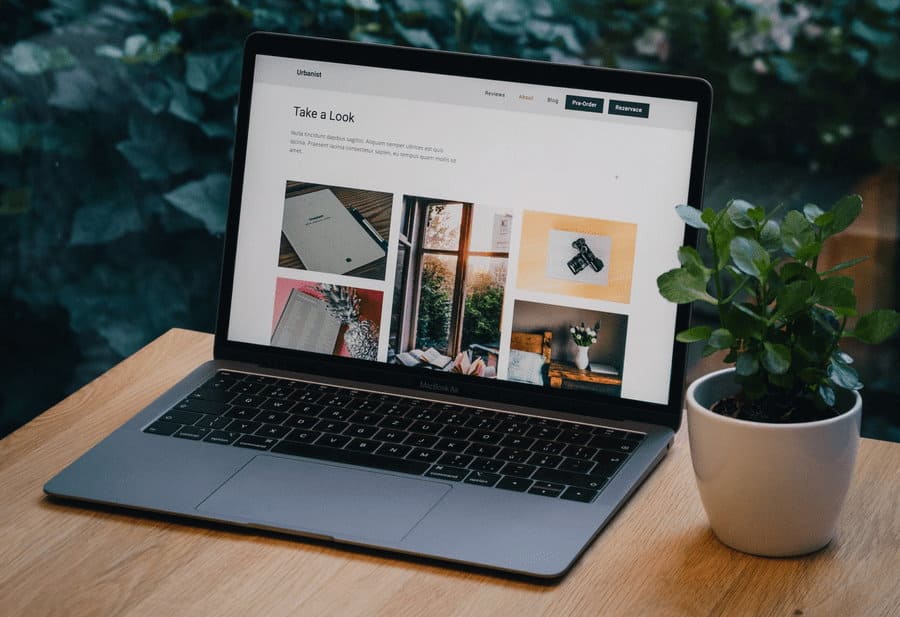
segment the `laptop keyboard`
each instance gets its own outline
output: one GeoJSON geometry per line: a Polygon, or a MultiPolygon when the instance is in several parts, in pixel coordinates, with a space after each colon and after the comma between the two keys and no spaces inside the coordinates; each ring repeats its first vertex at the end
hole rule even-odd
{"type": "Polygon", "coordinates": [[[221,371],[143,430],[147,433],[366,467],[586,503],[591,502],[645,436],[640,433],[520,415],[465,406],[272,377],[221,371]]]}

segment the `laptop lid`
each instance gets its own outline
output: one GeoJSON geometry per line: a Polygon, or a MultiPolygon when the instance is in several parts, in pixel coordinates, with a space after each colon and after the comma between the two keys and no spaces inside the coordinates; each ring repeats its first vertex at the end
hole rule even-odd
{"type": "Polygon", "coordinates": [[[468,397],[489,402],[526,405],[596,417],[637,420],[679,427],[685,349],[673,335],[689,323],[689,307],[669,304],[656,291],[655,277],[676,265],[676,247],[697,242],[694,230],[685,227],[673,209],[680,202],[700,205],[711,101],[709,84],[697,79],[267,34],[253,34],[245,48],[215,347],[216,357],[302,372],[468,397]]]}

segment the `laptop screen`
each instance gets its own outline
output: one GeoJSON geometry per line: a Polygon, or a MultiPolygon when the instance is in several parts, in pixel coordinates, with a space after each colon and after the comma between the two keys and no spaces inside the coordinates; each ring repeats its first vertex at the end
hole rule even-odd
{"type": "Polygon", "coordinates": [[[677,265],[676,253],[686,234],[673,206],[688,202],[698,118],[698,102],[615,90],[589,89],[390,68],[259,54],[254,61],[227,332],[227,341],[384,364],[398,371],[446,374],[658,404],[670,403],[676,307],[657,294],[656,276],[677,265]]]}

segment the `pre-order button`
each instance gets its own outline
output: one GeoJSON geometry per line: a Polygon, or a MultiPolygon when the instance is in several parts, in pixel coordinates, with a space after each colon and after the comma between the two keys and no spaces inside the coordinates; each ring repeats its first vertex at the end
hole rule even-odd
{"type": "Polygon", "coordinates": [[[600,98],[595,98],[571,95],[567,95],[565,101],[565,109],[591,112],[598,113],[602,113],[603,109],[604,99],[600,98]]]}

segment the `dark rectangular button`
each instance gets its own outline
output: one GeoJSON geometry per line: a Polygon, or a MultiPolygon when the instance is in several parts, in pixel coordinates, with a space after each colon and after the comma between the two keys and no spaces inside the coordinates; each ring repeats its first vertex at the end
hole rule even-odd
{"type": "Polygon", "coordinates": [[[176,437],[191,440],[199,440],[206,436],[210,431],[211,429],[207,428],[191,427],[183,427],[173,435],[176,437]]]}
{"type": "Polygon", "coordinates": [[[375,452],[378,454],[402,458],[408,454],[411,449],[411,447],[393,443],[385,443],[375,452]]]}
{"type": "Polygon", "coordinates": [[[495,485],[501,477],[499,474],[483,471],[472,471],[464,482],[466,483],[489,487],[495,485]]]}
{"type": "Polygon", "coordinates": [[[346,449],[363,452],[374,452],[381,444],[381,442],[365,439],[354,439],[346,445],[346,449]]]}
{"type": "Polygon", "coordinates": [[[354,465],[417,475],[421,475],[431,466],[427,463],[367,453],[324,447],[296,442],[282,441],[272,448],[272,452],[354,465]]]}
{"type": "Polygon", "coordinates": [[[258,407],[262,403],[266,401],[266,397],[244,394],[240,394],[231,401],[232,404],[240,406],[253,407],[258,407]]]}
{"type": "Polygon", "coordinates": [[[504,462],[493,459],[485,458],[479,458],[469,465],[470,469],[488,472],[497,472],[504,466],[504,462]]]}
{"type": "Polygon", "coordinates": [[[257,435],[268,438],[279,439],[285,436],[291,429],[287,427],[267,424],[263,424],[255,433],[257,435]]]}
{"type": "Polygon", "coordinates": [[[351,438],[347,436],[330,433],[326,432],[314,442],[321,446],[327,446],[333,448],[341,448],[349,442],[351,438]]]}
{"type": "Polygon", "coordinates": [[[258,450],[269,450],[277,441],[277,439],[270,438],[252,435],[245,435],[235,442],[235,446],[258,450]]]}
{"type": "Polygon", "coordinates": [[[231,393],[223,389],[217,388],[209,388],[201,387],[190,394],[188,398],[195,400],[202,400],[218,402],[227,402],[234,397],[234,393],[231,393]]]}
{"type": "Polygon", "coordinates": [[[213,443],[227,445],[235,441],[241,434],[234,432],[216,430],[209,434],[203,441],[213,443]]]}
{"type": "Polygon", "coordinates": [[[571,95],[566,95],[565,102],[565,109],[597,113],[602,113],[603,109],[604,99],[583,96],[571,95]]]}
{"type": "Polygon", "coordinates": [[[183,411],[207,414],[221,415],[231,407],[223,402],[193,399],[187,398],[174,407],[173,411],[183,411]]]}
{"type": "Polygon", "coordinates": [[[560,498],[573,501],[577,501],[587,503],[591,502],[597,496],[597,491],[593,490],[576,487],[570,487],[560,495],[560,498]]]}
{"type": "Polygon", "coordinates": [[[286,439],[293,441],[305,443],[311,443],[317,439],[322,433],[313,430],[305,429],[294,429],[291,433],[287,435],[286,439]]]}
{"type": "Polygon", "coordinates": [[[433,466],[430,470],[425,473],[425,476],[430,477],[456,481],[462,480],[468,473],[466,469],[445,465],[438,464],[433,466]]]}
{"type": "Polygon", "coordinates": [[[213,415],[207,415],[197,422],[196,422],[194,426],[214,429],[221,429],[228,425],[231,420],[225,417],[213,415]]]}
{"type": "Polygon", "coordinates": [[[537,487],[533,487],[528,490],[528,493],[542,496],[551,497],[558,497],[562,490],[555,490],[544,488],[537,487]]]}
{"type": "Polygon", "coordinates": [[[647,118],[649,117],[649,103],[645,103],[624,101],[610,99],[608,109],[608,114],[612,115],[616,115],[647,118]]]}
{"type": "Polygon", "coordinates": [[[525,478],[529,477],[537,469],[533,466],[525,464],[512,463],[508,463],[502,470],[503,475],[512,476],[525,478]]]}
{"type": "Polygon", "coordinates": [[[607,480],[604,477],[581,474],[554,469],[540,468],[532,476],[534,480],[575,486],[594,490],[598,490],[604,486],[607,480]]]}
{"type": "Polygon", "coordinates": [[[532,483],[531,481],[526,479],[515,477],[506,476],[499,481],[496,486],[503,489],[519,492],[523,492],[527,490],[532,483]]]}
{"type": "Polygon", "coordinates": [[[181,426],[181,424],[159,420],[144,429],[144,432],[152,434],[164,435],[166,436],[171,435],[177,431],[181,426]]]}
{"type": "Polygon", "coordinates": [[[176,411],[172,410],[164,414],[160,419],[165,422],[171,422],[186,425],[192,425],[201,418],[204,414],[182,411],[176,411]]]}
{"type": "Polygon", "coordinates": [[[438,451],[425,448],[417,448],[408,456],[412,460],[427,462],[434,462],[442,453],[438,451]]]}

